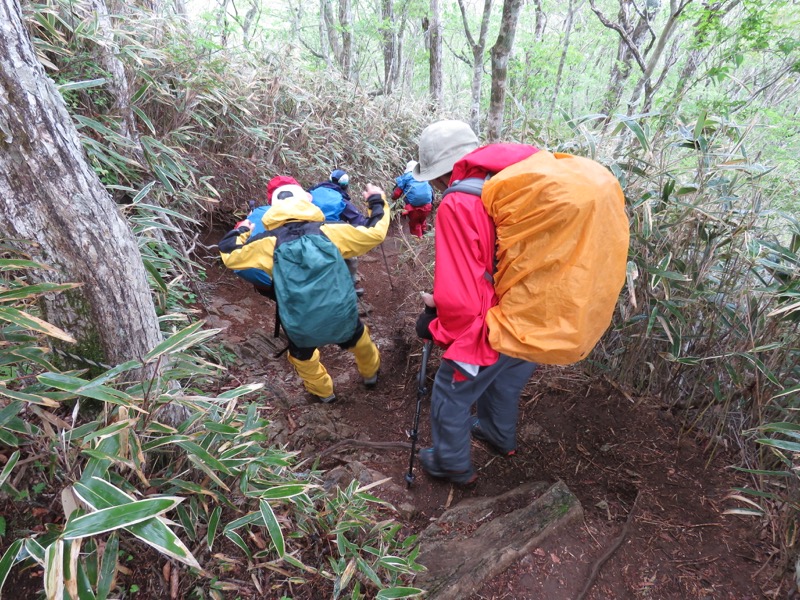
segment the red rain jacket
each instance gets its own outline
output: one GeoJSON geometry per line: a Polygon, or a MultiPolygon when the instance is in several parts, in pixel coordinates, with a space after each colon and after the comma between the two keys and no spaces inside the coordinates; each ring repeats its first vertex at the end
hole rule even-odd
{"type": "MultiPolygon", "coordinates": [[[[492,365],[498,358],[498,353],[489,346],[486,318],[489,309],[497,304],[493,281],[495,250],[495,228],[479,197],[461,192],[454,192],[444,197],[437,211],[435,223],[435,245],[434,296],[438,317],[431,322],[430,329],[435,342],[446,349],[443,358],[481,366],[492,365]]],[[[470,177],[485,178],[487,174],[493,174],[532,155],[538,151],[534,146],[519,144],[492,144],[474,150],[455,164],[450,183],[470,177]]]]}

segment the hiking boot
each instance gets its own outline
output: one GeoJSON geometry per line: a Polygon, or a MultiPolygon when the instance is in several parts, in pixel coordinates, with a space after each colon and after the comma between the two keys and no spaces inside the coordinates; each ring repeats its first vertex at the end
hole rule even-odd
{"type": "Polygon", "coordinates": [[[365,293],[365,292],[364,288],[360,287],[355,287],[355,292],[358,298],[362,297],[365,293]]]}
{"type": "Polygon", "coordinates": [[[467,486],[473,484],[477,479],[477,473],[471,468],[466,471],[458,472],[445,470],[439,463],[435,453],[434,448],[421,449],[418,456],[422,469],[429,475],[433,477],[446,480],[454,484],[462,486],[467,486]]]}
{"type": "Polygon", "coordinates": [[[500,447],[491,439],[489,437],[480,426],[480,420],[476,417],[472,423],[470,431],[473,438],[482,442],[488,446],[493,452],[499,455],[507,457],[513,457],[516,453],[516,449],[504,449],[500,447]]]}
{"type": "Polygon", "coordinates": [[[329,404],[334,403],[337,399],[335,395],[336,394],[331,394],[325,398],[317,396],[318,400],[322,403],[329,404]]]}
{"type": "Polygon", "coordinates": [[[374,388],[378,381],[379,376],[379,372],[376,372],[373,376],[369,377],[365,377],[363,380],[364,385],[369,389],[374,388]]]}

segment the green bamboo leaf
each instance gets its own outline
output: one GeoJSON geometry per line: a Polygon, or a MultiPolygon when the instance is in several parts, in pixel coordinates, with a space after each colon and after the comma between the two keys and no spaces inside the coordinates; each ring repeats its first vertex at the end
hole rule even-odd
{"type": "Polygon", "coordinates": [[[51,267],[35,261],[22,259],[9,259],[0,259],[0,271],[27,269],[36,269],[53,270],[51,267]]]}
{"type": "Polygon", "coordinates": [[[357,555],[357,561],[359,568],[374,584],[380,588],[383,584],[380,578],[374,570],[364,559],[357,555]]]}
{"type": "Polygon", "coordinates": [[[143,451],[147,452],[162,446],[170,444],[177,444],[177,443],[191,440],[190,436],[180,435],[170,435],[159,438],[157,438],[150,442],[145,443],[142,447],[143,451]]]}
{"type": "Polygon", "coordinates": [[[200,331],[205,322],[201,320],[182,330],[159,344],[144,357],[144,362],[150,362],[164,355],[170,354],[184,350],[205,340],[217,334],[220,330],[217,329],[200,331]]]}
{"type": "MultiPolygon", "coordinates": [[[[230,489],[219,477],[214,469],[204,462],[197,456],[193,454],[189,454],[187,457],[190,461],[207,475],[219,486],[226,491],[230,492],[230,489]]],[[[227,471],[227,468],[222,465],[224,470],[227,471]]]]}
{"type": "Polygon", "coordinates": [[[157,165],[153,165],[153,170],[156,176],[161,183],[169,194],[174,194],[175,190],[169,177],[164,169],[157,165]]]}
{"type": "MultiPolygon", "coordinates": [[[[24,402],[16,401],[8,404],[0,410],[0,428],[4,426],[21,412],[24,405],[24,402]]],[[[0,393],[2,390],[2,386],[0,386],[0,393]]]]}
{"type": "Polygon", "coordinates": [[[63,291],[79,287],[83,284],[65,284],[41,283],[36,285],[24,286],[10,290],[0,292],[0,302],[19,300],[27,298],[31,298],[41,294],[58,293],[63,291]]]}
{"type": "Polygon", "coordinates": [[[262,383],[250,383],[225,392],[219,395],[218,398],[223,399],[233,399],[253,392],[263,388],[264,384],[262,383]]]}
{"type": "Polygon", "coordinates": [[[99,79],[87,80],[75,82],[70,82],[62,84],[56,86],[60,92],[83,89],[98,87],[104,86],[107,81],[104,77],[99,79]]]}
{"type": "Polygon", "coordinates": [[[11,455],[3,469],[0,473],[0,489],[2,487],[10,475],[17,463],[20,457],[20,451],[18,450],[11,455]]]}
{"type": "Polygon", "coordinates": [[[224,528],[224,533],[226,534],[246,525],[252,524],[265,525],[262,514],[258,511],[255,511],[228,523],[224,528]]]}
{"type": "Polygon", "coordinates": [[[771,423],[759,426],[758,429],[765,432],[793,432],[795,433],[800,432],[800,424],[795,423],[783,422],[778,422],[776,423],[771,423]]]}
{"type": "Polygon", "coordinates": [[[143,263],[146,269],[153,279],[158,289],[162,294],[166,294],[169,292],[169,288],[157,268],[151,260],[143,258],[143,263]]]}
{"type": "Polygon", "coordinates": [[[348,563],[341,575],[334,580],[333,598],[336,600],[344,589],[346,589],[352,577],[355,573],[357,564],[355,559],[353,557],[348,563]]]}
{"type": "Polygon", "coordinates": [[[226,435],[234,435],[239,433],[239,429],[235,427],[211,421],[207,421],[203,423],[203,427],[207,430],[211,432],[226,435]]]}
{"type": "Polygon", "coordinates": [[[284,484],[286,485],[275,486],[263,491],[259,491],[256,495],[260,498],[265,500],[270,499],[282,499],[294,497],[306,493],[310,486],[307,484],[284,484]]]}
{"type": "Polygon", "coordinates": [[[746,353],[734,353],[734,355],[739,356],[751,362],[770,382],[779,387],[783,386],[780,381],[776,376],[759,358],[746,353]]]}
{"type": "Polygon", "coordinates": [[[61,329],[27,313],[18,309],[11,307],[0,307],[0,320],[9,322],[25,329],[36,331],[55,338],[71,343],[76,343],[76,340],[66,332],[61,329]]]}
{"type": "Polygon", "coordinates": [[[694,129],[693,135],[695,140],[699,140],[702,135],[704,129],[707,123],[706,120],[707,111],[702,111],[699,116],[694,129]]]}
{"type": "MultiPolygon", "coordinates": [[[[138,538],[163,553],[192,567],[201,568],[189,550],[175,533],[159,518],[152,519],[125,527],[125,529],[138,538]]],[[[83,502],[94,509],[107,509],[117,506],[129,506],[134,502],[134,498],[112,484],[98,477],[92,477],[85,481],[79,482],[74,485],[75,492],[83,502]]]]}
{"type": "Polygon", "coordinates": [[[0,559],[0,598],[2,598],[2,589],[6,579],[11,569],[18,561],[18,557],[23,548],[23,542],[25,541],[20,539],[13,542],[8,548],[0,559]]]}
{"type": "Polygon", "coordinates": [[[48,372],[37,376],[38,380],[45,385],[101,401],[124,406],[142,413],[147,412],[138,406],[138,399],[124,392],[65,374],[48,372]]]}
{"type": "Polygon", "coordinates": [[[793,452],[800,453],[800,443],[796,442],[792,442],[784,440],[780,440],[774,439],[764,438],[762,439],[756,439],[757,443],[768,446],[776,448],[793,452]]]}
{"type": "Polygon", "coordinates": [[[109,426],[98,430],[86,436],[83,440],[84,445],[94,439],[101,440],[116,434],[125,429],[131,428],[134,424],[138,423],[139,419],[134,418],[116,422],[109,426]]]}
{"type": "Polygon", "coordinates": [[[115,531],[108,538],[103,554],[102,561],[98,575],[97,592],[97,600],[106,600],[110,594],[116,575],[118,563],[119,545],[119,539],[118,535],[115,531]]]}
{"type": "Polygon", "coordinates": [[[94,592],[86,570],[82,562],[79,562],[77,566],[77,582],[78,600],[97,600],[97,597],[94,592]]]}
{"type": "Polygon", "coordinates": [[[250,559],[252,555],[249,549],[241,536],[237,532],[233,531],[227,531],[223,533],[227,538],[239,547],[246,555],[250,559]]]}
{"type": "Polygon", "coordinates": [[[393,600],[418,597],[425,593],[425,590],[411,587],[393,587],[380,590],[376,596],[376,600],[393,600]]]}
{"type": "Polygon", "coordinates": [[[219,471],[226,475],[230,475],[232,474],[227,467],[204,448],[195,442],[189,441],[182,441],[177,444],[185,450],[191,455],[193,455],[200,461],[214,471],[219,471]]]}
{"type": "Polygon", "coordinates": [[[214,510],[211,515],[209,519],[207,533],[207,544],[209,551],[212,549],[213,541],[216,535],[217,530],[222,512],[222,508],[218,506],[214,510]]]}
{"type": "Polygon", "coordinates": [[[285,554],[285,540],[280,526],[272,508],[266,500],[260,500],[260,511],[268,532],[279,557],[283,558],[285,554]]]}
{"type": "Polygon", "coordinates": [[[169,216],[177,220],[184,221],[191,223],[199,224],[200,222],[189,216],[168,208],[155,205],[147,204],[139,202],[136,207],[143,211],[148,211],[153,213],[164,214],[169,216]]]}
{"type": "Polygon", "coordinates": [[[306,565],[294,556],[290,554],[285,554],[283,558],[287,563],[295,567],[304,571],[312,573],[316,573],[316,570],[306,565]]]}
{"type": "Polygon", "coordinates": [[[37,405],[53,408],[60,406],[60,403],[44,395],[38,395],[10,389],[2,386],[0,386],[0,396],[4,396],[15,400],[37,405]]]}
{"type": "Polygon", "coordinates": [[[63,540],[69,540],[96,535],[137,524],[167,512],[184,500],[178,497],[159,497],[135,501],[130,503],[101,510],[69,520],[62,535],[63,540]]]}
{"type": "Polygon", "coordinates": [[[623,115],[617,115],[621,120],[621,121],[637,138],[641,146],[646,152],[650,150],[649,143],[643,129],[639,124],[639,123],[623,115]]]}
{"type": "Polygon", "coordinates": [[[383,567],[392,572],[403,573],[413,573],[413,570],[409,568],[408,563],[406,560],[396,556],[391,555],[387,555],[382,557],[378,560],[377,565],[383,567]]]}
{"type": "Polygon", "coordinates": [[[155,127],[149,117],[139,108],[135,106],[131,106],[132,110],[147,127],[154,136],[156,133],[155,127]]]}
{"type": "Polygon", "coordinates": [[[45,549],[35,538],[27,538],[24,543],[24,551],[42,567],[45,567],[45,549]]]}

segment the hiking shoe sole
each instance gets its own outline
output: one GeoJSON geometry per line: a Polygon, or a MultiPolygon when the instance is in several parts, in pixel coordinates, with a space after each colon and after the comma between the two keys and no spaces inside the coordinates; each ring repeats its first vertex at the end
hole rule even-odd
{"type": "Polygon", "coordinates": [[[493,442],[481,428],[479,419],[476,418],[471,425],[470,432],[473,438],[487,445],[492,452],[501,456],[508,457],[512,457],[516,455],[516,449],[505,450],[501,448],[493,442]]]}
{"type": "Polygon", "coordinates": [[[473,484],[477,479],[477,474],[471,469],[467,471],[457,472],[444,470],[438,463],[433,448],[421,449],[418,456],[423,470],[429,475],[436,478],[447,480],[454,484],[462,486],[467,486],[473,484]]]}
{"type": "Polygon", "coordinates": [[[337,398],[336,398],[335,394],[332,394],[328,396],[323,398],[324,397],[317,397],[321,403],[330,404],[336,402],[337,398]]]}
{"type": "Polygon", "coordinates": [[[379,377],[379,373],[374,373],[376,374],[370,377],[362,379],[364,384],[368,389],[374,388],[377,383],[379,377]]]}

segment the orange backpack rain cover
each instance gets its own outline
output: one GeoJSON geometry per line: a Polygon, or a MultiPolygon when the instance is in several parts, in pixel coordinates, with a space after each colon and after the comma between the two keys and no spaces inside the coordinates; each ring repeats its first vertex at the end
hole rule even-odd
{"type": "Polygon", "coordinates": [[[494,279],[499,302],[487,315],[490,345],[498,352],[542,364],[571,364],[586,357],[608,327],[625,279],[629,237],[629,227],[622,190],[616,178],[601,164],[586,158],[540,151],[528,158],[503,170],[485,184],[482,195],[483,204],[494,221],[497,233],[497,269],[494,279]]]}

